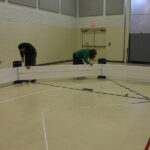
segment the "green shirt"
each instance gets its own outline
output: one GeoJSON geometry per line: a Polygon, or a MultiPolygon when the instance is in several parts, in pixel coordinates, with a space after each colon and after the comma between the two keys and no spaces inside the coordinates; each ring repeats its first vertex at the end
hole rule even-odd
{"type": "Polygon", "coordinates": [[[90,51],[87,49],[83,49],[79,50],[75,52],[75,56],[79,58],[85,60],[83,61],[87,63],[88,64],[89,64],[88,57],[89,59],[90,51]]]}

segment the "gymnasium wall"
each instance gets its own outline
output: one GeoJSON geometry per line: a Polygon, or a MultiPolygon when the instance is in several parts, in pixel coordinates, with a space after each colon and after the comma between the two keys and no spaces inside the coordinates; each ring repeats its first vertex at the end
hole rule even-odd
{"type": "Polygon", "coordinates": [[[130,26],[130,43],[129,56],[129,60],[130,62],[139,63],[150,63],[150,46],[149,42],[150,36],[150,0],[131,0],[131,11],[130,15],[131,19],[130,26]]]}
{"type": "MultiPolygon", "coordinates": [[[[24,5],[25,0],[20,0],[24,3],[18,5],[19,0],[13,0],[17,3],[9,3],[9,1],[0,2],[0,59],[1,62],[0,67],[1,68],[11,67],[14,60],[20,60],[20,56],[17,47],[19,43],[24,42],[30,42],[36,47],[38,55],[37,60],[37,64],[41,64],[60,61],[71,60],[72,58],[72,54],[75,50],[79,48],[80,43],[79,38],[79,30],[77,27],[77,20],[74,16],[74,12],[69,14],[70,10],[64,11],[62,12],[69,13],[65,15],[61,13],[61,7],[58,13],[53,12],[37,8],[39,7],[34,8],[25,6],[24,5]]],[[[50,1],[45,1],[48,2],[50,1]]]]}
{"type": "Polygon", "coordinates": [[[91,28],[91,23],[94,22],[96,23],[96,28],[106,28],[106,48],[97,48],[99,56],[97,57],[103,57],[111,61],[122,61],[126,62],[127,58],[128,41],[129,33],[129,22],[130,0],[96,0],[92,1],[88,0],[84,0],[81,2],[85,1],[85,4],[81,4],[81,5],[85,5],[86,9],[85,11],[83,7],[80,7],[81,15],[79,14],[82,17],[79,18],[79,22],[80,28],[91,28]],[[90,10],[91,14],[85,12],[89,10],[90,10]],[[97,7],[97,9],[96,10],[91,7],[97,7]],[[98,6],[100,10],[98,13],[98,6]],[[89,6],[88,4],[86,5],[87,2],[89,2],[89,6]],[[111,43],[111,46],[109,46],[109,43],[111,43]],[[104,6],[99,6],[100,4],[104,6]],[[92,3],[96,2],[95,3],[95,4],[92,3]]]}
{"type": "Polygon", "coordinates": [[[106,28],[106,32],[105,41],[106,41],[105,46],[106,46],[105,48],[97,47],[96,48],[98,52],[98,57],[102,57],[108,59],[106,60],[115,61],[123,61],[124,43],[124,16],[120,16],[120,15],[118,16],[107,16],[93,17],[89,17],[81,18],[79,19],[80,23],[80,28],[89,28],[91,27],[91,23],[94,22],[96,23],[96,28],[106,28]],[[110,43],[111,43],[111,46],[107,45],[110,43]]]}
{"type": "Polygon", "coordinates": [[[98,53],[97,58],[102,57],[108,60],[113,61],[122,61],[126,62],[127,58],[128,39],[129,33],[129,22],[130,0],[74,0],[34,0],[30,1],[26,0],[5,0],[0,2],[0,36],[0,57],[0,61],[2,61],[2,64],[0,64],[0,68],[10,67],[12,65],[12,61],[21,59],[18,52],[17,45],[21,42],[31,42],[37,49],[38,54],[37,61],[38,64],[50,63],[51,62],[63,61],[72,59],[72,53],[76,50],[82,47],[82,38],[81,29],[86,28],[91,28],[91,23],[94,22],[96,23],[96,28],[106,28],[106,37],[105,35],[106,46],[105,48],[97,47],[98,53]],[[125,12],[125,5],[127,5],[127,12],[125,12]],[[77,6],[75,5],[77,2],[77,6]]]}
{"type": "Polygon", "coordinates": [[[136,33],[150,33],[150,1],[148,0],[131,0],[131,25],[130,23],[131,28],[130,32],[131,34],[136,33]]]}

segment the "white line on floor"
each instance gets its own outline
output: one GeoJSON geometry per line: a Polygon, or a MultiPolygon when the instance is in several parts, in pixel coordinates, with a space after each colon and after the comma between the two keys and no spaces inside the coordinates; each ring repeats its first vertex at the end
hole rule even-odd
{"type": "Polygon", "coordinates": [[[44,112],[41,112],[42,116],[43,126],[44,132],[45,142],[46,146],[46,150],[48,150],[48,144],[47,139],[46,128],[45,123],[44,112]]]}
{"type": "Polygon", "coordinates": [[[37,92],[36,92],[29,94],[21,96],[8,99],[0,102],[0,104],[2,104],[15,101],[21,98],[27,97],[32,95],[44,93],[50,91],[51,89],[47,90],[45,90],[37,92]]]}

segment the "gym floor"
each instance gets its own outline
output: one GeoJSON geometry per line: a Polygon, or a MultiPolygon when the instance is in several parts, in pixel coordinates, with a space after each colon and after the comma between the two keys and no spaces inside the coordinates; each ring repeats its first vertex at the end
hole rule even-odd
{"type": "Polygon", "coordinates": [[[0,87],[0,150],[77,150],[144,150],[150,135],[150,83],[145,83],[111,78],[104,80],[105,79],[87,78],[83,80],[72,79],[54,80],[38,80],[37,83],[26,83],[15,85],[9,85],[4,87],[0,87]]]}

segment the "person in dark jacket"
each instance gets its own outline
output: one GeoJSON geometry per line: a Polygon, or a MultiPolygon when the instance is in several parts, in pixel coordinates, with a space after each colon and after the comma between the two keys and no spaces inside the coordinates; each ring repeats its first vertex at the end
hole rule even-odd
{"type": "MultiPolygon", "coordinates": [[[[25,59],[25,66],[28,68],[26,69],[30,69],[30,66],[35,66],[36,64],[36,59],[37,53],[35,48],[32,44],[28,43],[22,43],[18,45],[18,48],[20,52],[22,62],[24,62],[25,59]]],[[[31,82],[36,82],[36,80],[31,80],[31,82]]]]}
{"type": "Polygon", "coordinates": [[[28,68],[26,69],[30,69],[30,66],[35,66],[36,64],[36,57],[37,53],[35,47],[29,43],[22,43],[18,45],[18,48],[20,52],[22,62],[24,62],[25,59],[25,66],[28,68]]]}

